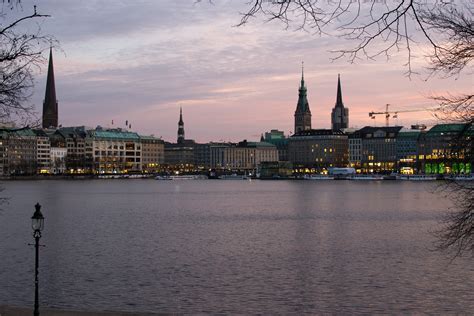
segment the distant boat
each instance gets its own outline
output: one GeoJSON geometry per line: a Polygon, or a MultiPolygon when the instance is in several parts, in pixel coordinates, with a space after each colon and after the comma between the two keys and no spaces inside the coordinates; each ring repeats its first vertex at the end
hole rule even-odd
{"type": "Polygon", "coordinates": [[[430,181],[437,180],[437,177],[434,175],[402,175],[398,177],[399,180],[414,181],[430,181]]]}
{"type": "Polygon", "coordinates": [[[359,175],[354,175],[348,178],[348,179],[353,180],[363,180],[361,181],[368,180],[383,180],[383,176],[381,175],[371,174],[365,175],[357,174],[359,175]]]}
{"type": "Polygon", "coordinates": [[[326,175],[313,174],[309,175],[305,175],[304,178],[306,180],[332,180],[336,179],[332,176],[326,175]]]}
{"type": "Polygon", "coordinates": [[[474,181],[474,174],[469,174],[471,175],[457,175],[449,179],[451,179],[457,181],[474,181]]]}
{"type": "Polygon", "coordinates": [[[174,175],[170,176],[171,180],[193,180],[197,179],[195,175],[174,175]]]}
{"type": "Polygon", "coordinates": [[[172,179],[169,175],[165,175],[161,176],[163,175],[159,175],[155,177],[155,180],[172,180],[172,179]]]}
{"type": "Polygon", "coordinates": [[[222,175],[218,177],[219,179],[224,180],[245,180],[249,179],[247,175],[238,175],[234,173],[235,174],[227,175],[222,175]]]}

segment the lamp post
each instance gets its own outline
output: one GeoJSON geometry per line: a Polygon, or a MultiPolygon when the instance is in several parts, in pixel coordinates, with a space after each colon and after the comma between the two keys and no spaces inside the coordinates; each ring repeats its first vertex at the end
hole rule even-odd
{"type": "Polygon", "coordinates": [[[40,210],[41,206],[38,202],[35,206],[35,211],[32,217],[32,222],[33,236],[35,239],[35,295],[34,312],[34,316],[39,316],[38,289],[38,275],[39,253],[39,240],[41,237],[41,232],[44,226],[44,218],[40,210]]]}

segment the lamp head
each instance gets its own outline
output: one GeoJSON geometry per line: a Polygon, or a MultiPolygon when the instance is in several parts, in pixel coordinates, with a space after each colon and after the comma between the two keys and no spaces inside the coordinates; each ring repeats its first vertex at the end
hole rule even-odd
{"type": "Polygon", "coordinates": [[[33,231],[42,231],[44,227],[44,218],[41,212],[41,206],[38,202],[35,206],[35,211],[32,217],[31,216],[32,222],[32,227],[33,231]]]}

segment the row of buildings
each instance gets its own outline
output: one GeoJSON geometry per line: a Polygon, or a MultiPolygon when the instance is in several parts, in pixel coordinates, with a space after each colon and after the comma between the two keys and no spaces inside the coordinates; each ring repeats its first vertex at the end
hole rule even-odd
{"type": "Polygon", "coordinates": [[[308,100],[303,68],[294,118],[294,135],[288,136],[278,130],[267,131],[257,143],[244,140],[238,143],[219,142],[199,143],[185,137],[183,114],[180,108],[176,143],[166,142],[153,136],[140,135],[128,129],[115,128],[59,127],[58,122],[58,103],[56,97],[52,56],[50,52],[45,99],[43,105],[43,123],[41,129],[21,128],[0,128],[0,175],[63,174],[115,174],[176,172],[187,173],[204,173],[214,170],[218,172],[264,172],[267,176],[303,173],[326,173],[331,167],[353,167],[360,173],[472,173],[472,145],[473,129],[472,124],[439,124],[428,130],[406,129],[399,126],[381,127],[368,126],[360,129],[349,128],[349,110],[343,103],[341,81],[338,75],[336,102],[331,114],[331,129],[313,129],[311,125],[311,112],[308,100]]]}
{"type": "Polygon", "coordinates": [[[326,173],[331,167],[354,167],[358,173],[387,173],[396,172],[408,174],[472,173],[472,139],[474,135],[474,128],[468,124],[439,124],[428,130],[406,129],[399,126],[387,127],[365,127],[361,129],[313,129],[303,130],[289,137],[276,129],[264,134],[259,142],[219,143],[197,143],[192,140],[183,139],[176,143],[169,143],[152,136],[145,136],[119,128],[113,129],[77,127],[61,127],[56,129],[0,128],[0,175],[63,174],[106,174],[174,172],[203,173],[213,169],[219,172],[255,172],[270,163],[282,163],[294,173],[326,173]]]}

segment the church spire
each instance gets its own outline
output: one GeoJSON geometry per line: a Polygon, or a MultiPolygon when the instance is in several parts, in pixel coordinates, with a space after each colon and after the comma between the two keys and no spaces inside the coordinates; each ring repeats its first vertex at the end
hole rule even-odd
{"type": "Polygon", "coordinates": [[[340,74],[338,74],[338,81],[337,92],[336,107],[340,107],[342,108],[344,107],[342,99],[342,92],[340,78],[340,74]]]}
{"type": "Polygon", "coordinates": [[[338,130],[346,128],[349,126],[349,109],[344,107],[342,99],[342,91],[340,79],[340,75],[338,73],[337,95],[336,99],[336,103],[332,111],[331,120],[332,130],[338,130]]]}
{"type": "Polygon", "coordinates": [[[48,69],[46,86],[45,97],[43,107],[42,124],[43,128],[56,127],[58,126],[58,103],[56,97],[55,84],[53,63],[52,48],[51,46],[50,49],[49,62],[48,69]]]}
{"type": "Polygon", "coordinates": [[[178,124],[177,141],[178,144],[180,144],[184,143],[185,137],[184,124],[182,116],[182,107],[180,107],[180,116],[178,124]]]}
{"type": "Polygon", "coordinates": [[[301,84],[300,88],[304,88],[305,87],[304,82],[304,61],[302,61],[302,69],[301,80],[301,84]]]}
{"type": "Polygon", "coordinates": [[[307,97],[307,88],[305,87],[304,76],[304,62],[302,62],[301,84],[299,88],[299,93],[297,105],[296,110],[294,115],[295,121],[294,132],[297,133],[301,131],[311,129],[311,113],[308,102],[307,97]]]}

